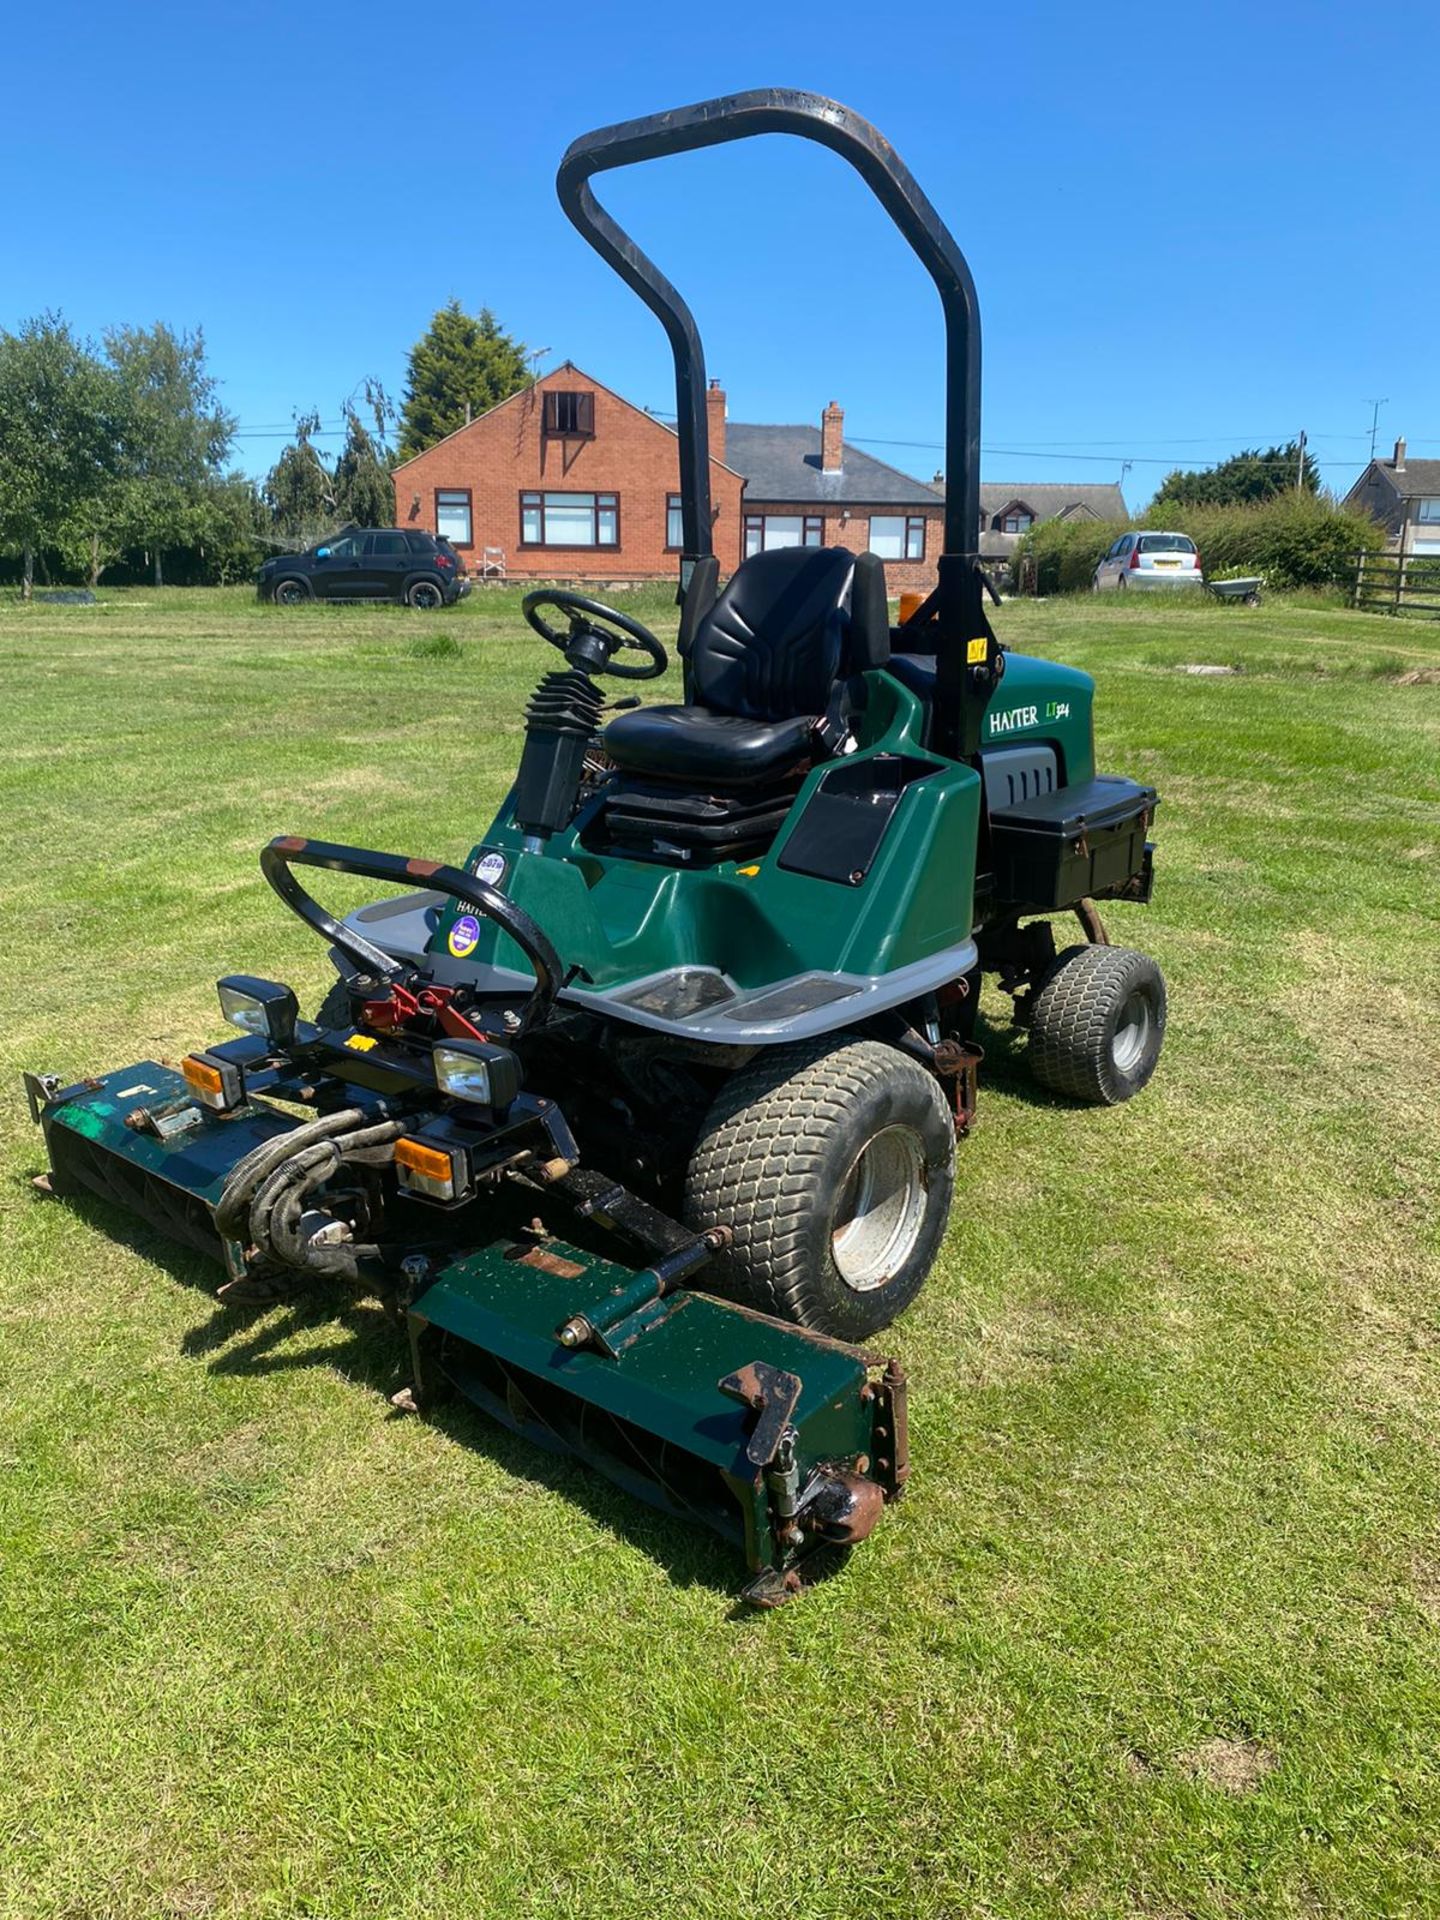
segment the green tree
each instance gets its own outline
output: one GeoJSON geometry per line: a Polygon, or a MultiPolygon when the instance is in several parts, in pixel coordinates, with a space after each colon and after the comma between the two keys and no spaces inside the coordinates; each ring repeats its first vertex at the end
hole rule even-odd
{"type": "Polygon", "coordinates": [[[0,332],[0,544],[22,554],[22,598],[31,598],[36,548],[61,546],[81,519],[99,514],[119,483],[128,439],[127,396],[115,372],[101,360],[88,342],[78,339],[60,315],[49,312],[23,323],[18,333],[0,332]]]}
{"type": "Polygon", "coordinates": [[[346,439],[335,469],[334,484],[337,517],[360,526],[390,526],[394,519],[395,505],[387,439],[388,428],[394,419],[394,410],[381,384],[367,379],[364,388],[364,403],[374,425],[368,429],[352,397],[344,403],[346,439]]]}
{"type": "Polygon", "coordinates": [[[158,321],[153,327],[118,327],[105,334],[106,355],[125,396],[126,435],[118,485],[91,511],[88,529],[91,585],[96,585],[107,563],[129,548],[145,548],[152,558],[154,585],[163,585],[162,550],[196,546],[208,512],[207,489],[220,475],[237,423],[219,403],[217,384],[206,367],[203,332],[178,332],[158,321]]]}
{"type": "Polygon", "coordinates": [[[1319,467],[1307,450],[1301,462],[1299,441],[1292,441],[1283,446],[1245,450],[1213,468],[1201,470],[1173,470],[1165,479],[1151,507],[1216,505],[1225,506],[1262,501],[1296,489],[1296,477],[1299,472],[1302,491],[1315,495],[1320,491],[1319,467]]]}
{"type": "Polygon", "coordinates": [[[252,478],[235,471],[208,479],[202,488],[197,505],[196,543],[197,575],[203,581],[223,584],[252,579],[265,548],[269,517],[252,478]]]}
{"type": "Polygon", "coordinates": [[[336,525],[335,480],[312,444],[319,427],[319,414],[312,411],[295,417],[295,441],[284,449],[262,485],[263,498],[269,510],[272,532],[284,544],[295,548],[307,546],[336,525]]]}
{"type": "Polygon", "coordinates": [[[465,313],[456,298],[435,313],[425,334],[410,351],[401,423],[400,456],[403,460],[425,450],[478,415],[532,383],[523,345],[507,334],[487,307],[474,317],[465,313]]]}

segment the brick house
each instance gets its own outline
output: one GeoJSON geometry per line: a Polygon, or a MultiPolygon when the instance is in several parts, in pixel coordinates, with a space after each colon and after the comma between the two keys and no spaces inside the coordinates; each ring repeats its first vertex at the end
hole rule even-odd
{"type": "MultiPolygon", "coordinates": [[[[575,580],[599,584],[676,577],[681,542],[677,440],[674,431],[568,362],[394,470],[396,525],[436,531],[449,537],[476,571],[485,548],[501,549],[510,580],[575,580]]],[[[818,427],[745,425],[727,422],[724,392],[712,382],[708,402],[714,551],[728,574],[748,552],[809,543],[879,552],[891,590],[932,587],[942,541],[943,493],[843,443],[843,411],[832,402],[818,427]]]]}

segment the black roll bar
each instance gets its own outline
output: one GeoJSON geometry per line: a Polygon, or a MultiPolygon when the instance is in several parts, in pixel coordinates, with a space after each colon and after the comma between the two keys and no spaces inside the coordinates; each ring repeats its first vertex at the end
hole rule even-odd
{"type": "Polygon", "coordinates": [[[549,940],[528,914],[502,894],[466,872],[444,864],[293,836],[277,836],[260,852],[262,874],[281,899],[318,935],[347,956],[360,970],[392,982],[407,970],[395,959],[337,919],[300,885],[291,869],[294,864],[351,874],[401,886],[418,884],[453,897],[496,923],[520,948],[536,974],[536,986],[523,1016],[523,1030],[535,1024],[549,1007],[564,980],[564,968],[549,940]]]}
{"type": "Polygon", "coordinates": [[[755,89],[599,129],[574,140],[559,165],[556,187],[562,208],[580,233],[656,314],[670,339],[675,365],[685,574],[712,552],[709,447],[704,351],[692,313],[676,289],[596,199],[589,180],[602,171],[763,134],[786,133],[815,141],[838,153],[861,174],[926,269],[939,292],[946,323],[946,359],[944,552],[933,613],[938,674],[937,720],[950,750],[973,754],[985,701],[1003,669],[982,605],[979,566],[980,324],[975,286],[965,256],[928,199],[882,134],[861,116],[822,95],[788,89],[755,89]],[[984,661],[964,650],[981,638],[987,642],[984,661]]]}

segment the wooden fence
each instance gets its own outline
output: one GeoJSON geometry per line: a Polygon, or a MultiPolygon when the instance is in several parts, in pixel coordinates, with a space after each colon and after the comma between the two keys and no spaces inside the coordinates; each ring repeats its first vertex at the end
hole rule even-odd
{"type": "Polygon", "coordinates": [[[1416,556],[1386,552],[1361,554],[1357,558],[1351,604],[1358,609],[1395,615],[1404,613],[1424,618],[1440,618],[1440,556],[1416,556]]]}

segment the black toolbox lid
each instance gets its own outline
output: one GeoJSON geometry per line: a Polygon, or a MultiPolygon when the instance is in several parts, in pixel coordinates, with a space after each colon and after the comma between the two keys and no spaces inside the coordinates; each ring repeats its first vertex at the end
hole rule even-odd
{"type": "Polygon", "coordinates": [[[1063,788],[991,812],[991,827],[1018,829],[1066,838],[1076,838],[1086,831],[1121,826],[1143,811],[1152,811],[1158,803],[1157,791],[1123,776],[1098,776],[1088,782],[1063,788]]]}

